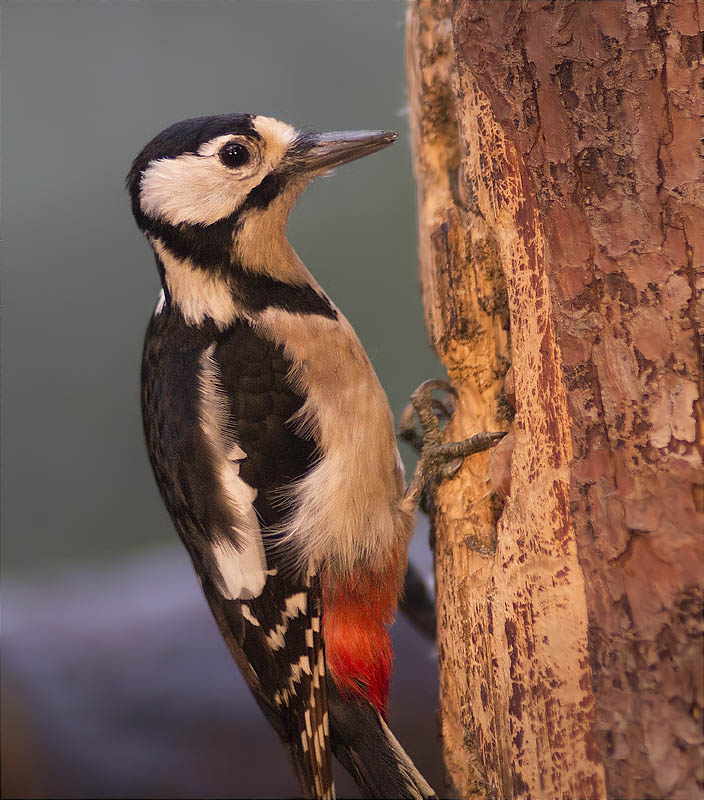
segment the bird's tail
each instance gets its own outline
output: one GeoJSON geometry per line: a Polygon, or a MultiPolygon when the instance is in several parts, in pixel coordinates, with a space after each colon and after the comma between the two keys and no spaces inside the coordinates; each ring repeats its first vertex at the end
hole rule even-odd
{"type": "Polygon", "coordinates": [[[271,634],[254,615],[257,611],[254,600],[248,602],[245,617],[240,602],[223,599],[207,579],[203,584],[205,595],[219,628],[255,699],[287,747],[292,765],[300,784],[304,796],[313,800],[335,800],[327,705],[327,682],[320,625],[312,625],[311,615],[320,617],[319,600],[313,587],[308,589],[307,614],[293,617],[306,620],[308,624],[295,630],[290,624],[287,631],[287,647],[272,647],[263,643],[271,634]],[[260,666],[261,674],[269,682],[264,686],[251,661],[260,666]],[[244,624],[249,618],[250,624],[248,630],[244,624]]]}
{"type": "Polygon", "coordinates": [[[438,796],[415,766],[374,706],[369,703],[355,700],[342,700],[330,680],[328,686],[330,718],[330,739],[335,756],[353,777],[364,797],[371,798],[393,798],[413,800],[430,800],[438,796]]]}
{"type": "Polygon", "coordinates": [[[323,752],[319,757],[313,757],[313,749],[303,749],[299,741],[293,739],[288,743],[288,747],[292,765],[305,796],[314,800],[335,800],[335,787],[332,777],[330,752],[323,752]]]}

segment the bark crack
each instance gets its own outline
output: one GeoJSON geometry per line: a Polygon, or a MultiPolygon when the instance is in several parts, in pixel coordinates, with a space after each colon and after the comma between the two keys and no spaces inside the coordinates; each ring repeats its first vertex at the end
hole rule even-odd
{"type": "Polygon", "coordinates": [[[531,76],[531,92],[536,115],[536,122],[537,124],[533,141],[528,148],[526,158],[530,157],[535,147],[539,142],[542,130],[541,114],[540,109],[536,81],[534,74],[534,66],[528,57],[526,44],[525,7],[522,7],[519,16],[519,24],[521,44],[521,52],[524,68],[527,74],[531,76]]]}

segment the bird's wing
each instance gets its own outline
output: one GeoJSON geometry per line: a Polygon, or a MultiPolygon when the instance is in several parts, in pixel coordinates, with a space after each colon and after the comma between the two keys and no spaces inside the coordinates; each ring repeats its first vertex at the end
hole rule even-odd
{"type": "Polygon", "coordinates": [[[327,688],[323,647],[320,632],[320,589],[316,576],[312,576],[309,586],[290,596],[288,605],[282,597],[274,598],[278,588],[269,581],[261,597],[251,601],[224,600],[212,584],[204,583],[205,595],[225,640],[262,710],[288,747],[295,771],[307,796],[322,799],[334,797],[329,734],[327,688]],[[278,601],[281,612],[277,622],[272,621],[269,607],[262,615],[262,607],[278,601]],[[285,648],[276,648],[277,639],[285,627],[285,648]]]}
{"type": "Polygon", "coordinates": [[[287,511],[281,504],[281,490],[307,472],[315,464],[316,442],[298,435],[289,421],[305,400],[289,383],[290,364],[281,348],[258,335],[252,327],[243,321],[222,332],[213,325],[187,326],[180,315],[165,308],[152,318],[145,343],[142,380],[145,435],[157,482],[170,513],[192,559],[212,611],[228,645],[256,699],[289,748],[294,765],[306,793],[320,799],[333,795],[327,709],[327,692],[321,628],[321,592],[317,576],[291,571],[274,537],[265,535],[267,530],[279,530],[287,511]]]}
{"type": "Polygon", "coordinates": [[[321,592],[318,576],[293,572],[273,539],[261,533],[278,529],[287,511],[281,504],[281,490],[307,472],[315,462],[315,442],[298,435],[289,421],[305,400],[289,382],[290,364],[282,349],[260,336],[243,322],[221,336],[202,356],[201,393],[206,411],[203,421],[219,444],[221,462],[218,469],[240,509],[238,536],[240,549],[222,547],[216,557],[217,570],[204,583],[207,599],[223,634],[262,708],[289,746],[297,775],[310,796],[322,799],[333,795],[324,652],[321,634],[321,592]],[[260,550],[266,563],[257,561],[260,550]]]}

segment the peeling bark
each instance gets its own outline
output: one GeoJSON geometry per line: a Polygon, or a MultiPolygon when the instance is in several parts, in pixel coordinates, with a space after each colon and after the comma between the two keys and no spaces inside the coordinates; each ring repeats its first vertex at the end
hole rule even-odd
{"type": "Polygon", "coordinates": [[[442,726],[448,771],[461,796],[703,798],[701,603],[704,566],[704,496],[701,338],[704,327],[704,239],[702,7],[692,0],[573,2],[412,0],[408,20],[408,68],[419,213],[419,247],[424,306],[431,341],[459,392],[458,409],[446,434],[453,439],[503,427],[514,433],[490,465],[490,455],[472,457],[453,480],[438,486],[434,500],[442,726]]]}

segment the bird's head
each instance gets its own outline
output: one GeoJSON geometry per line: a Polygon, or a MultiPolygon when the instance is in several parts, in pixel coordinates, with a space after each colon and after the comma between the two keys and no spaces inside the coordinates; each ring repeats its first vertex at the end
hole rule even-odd
{"type": "Polygon", "coordinates": [[[232,248],[235,234],[246,240],[257,237],[283,235],[286,220],[295,200],[309,181],[336,166],[375,152],[394,142],[398,134],[390,131],[299,132],[289,125],[269,117],[233,114],[185,120],[170,126],[150,141],[135,160],[127,178],[134,216],[140,228],[151,238],[159,238],[178,256],[194,256],[205,267],[208,260],[221,261],[232,248]]]}

